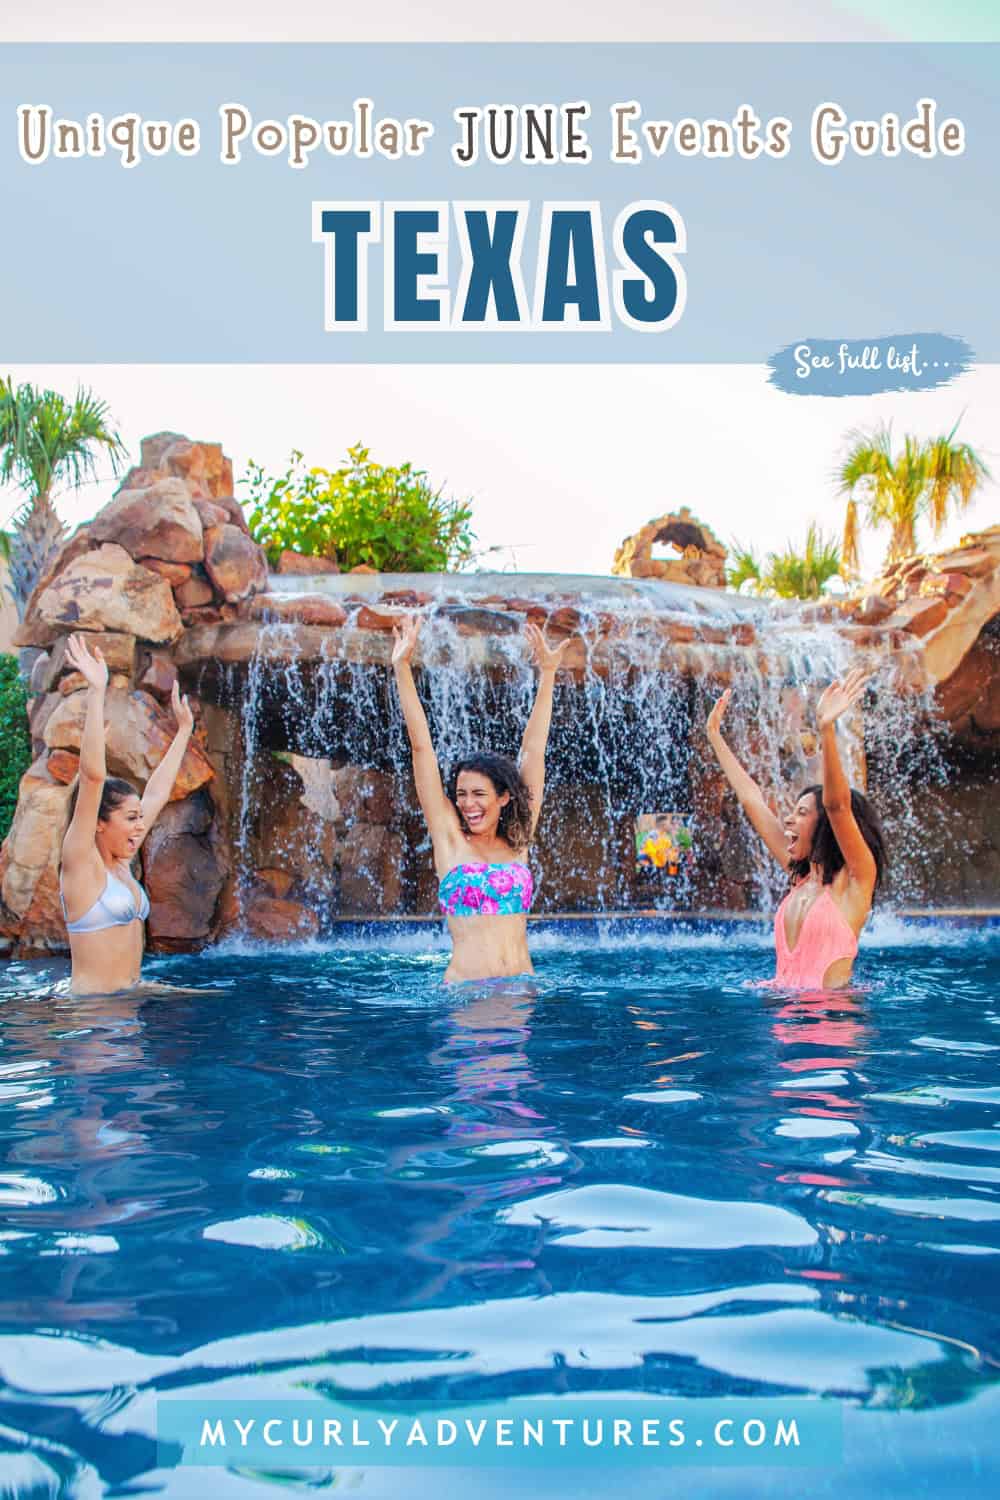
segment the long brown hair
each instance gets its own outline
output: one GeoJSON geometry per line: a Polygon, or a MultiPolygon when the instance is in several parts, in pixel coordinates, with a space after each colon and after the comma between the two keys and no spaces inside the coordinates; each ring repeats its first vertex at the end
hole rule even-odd
{"type": "MultiPolygon", "coordinates": [[[[845,862],[823,802],[823,787],[819,783],[802,788],[799,798],[812,793],[815,800],[819,816],[809,857],[789,863],[789,872],[793,881],[809,876],[811,863],[822,866],[822,884],[830,884],[845,862]]],[[[884,833],[878,815],[869,799],[862,793],[852,788],[850,793],[852,814],[875,862],[876,868],[875,892],[883,881],[888,864],[884,833]]]]}

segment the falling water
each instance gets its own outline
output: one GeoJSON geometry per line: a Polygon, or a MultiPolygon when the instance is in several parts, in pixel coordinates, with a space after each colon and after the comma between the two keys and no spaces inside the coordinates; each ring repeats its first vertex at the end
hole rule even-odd
{"type": "MultiPolygon", "coordinates": [[[[724,727],[728,740],[780,816],[789,811],[802,787],[821,780],[818,738],[815,731],[815,705],[824,687],[861,663],[872,669],[872,680],[862,708],[839,721],[839,743],[852,785],[868,791],[883,824],[891,862],[887,891],[896,905],[917,897],[923,886],[918,871],[926,853],[929,829],[914,813],[904,788],[918,784],[940,784],[947,778],[944,751],[946,731],[936,716],[932,690],[914,691],[916,644],[887,653],[860,655],[831,622],[811,623],[805,630],[792,612],[776,607],[773,613],[757,621],[757,646],[745,652],[732,673],[733,699],[724,727]]],[[[764,910],[775,906],[786,888],[786,876],[749,831],[753,857],[755,905],[764,910]]],[[[714,695],[711,685],[701,679],[696,685],[699,721],[706,720],[714,695]]],[[[705,743],[701,753],[712,754],[705,743]]]]}
{"type": "MultiPolygon", "coordinates": [[[[749,905],[767,910],[779,899],[785,878],[741,819],[730,818],[726,838],[697,811],[699,787],[718,774],[704,734],[705,718],[725,685],[734,689],[724,731],[737,754],[782,814],[803,784],[819,779],[813,709],[821,688],[853,665],[854,649],[831,623],[802,624],[802,613],[699,591],[653,586],[609,599],[606,581],[590,580],[572,594],[572,632],[579,641],[573,671],[558,678],[548,758],[546,797],[535,856],[544,910],[607,910],[624,905],[721,905],[697,860],[715,844],[721,875],[743,870],[749,905]],[[696,861],[669,880],[640,889],[635,878],[634,818],[642,814],[676,813],[693,829],[696,861]]],[[[307,758],[333,777],[337,766],[369,768],[392,777],[399,827],[406,827],[403,859],[428,861],[429,845],[416,813],[407,738],[388,663],[391,637],[384,631],[354,631],[350,650],[351,620],[302,652],[299,626],[263,624],[242,692],[243,758],[237,841],[243,879],[251,874],[256,805],[267,796],[267,759],[276,750],[307,758]]],[[[516,755],[535,693],[535,673],[518,617],[500,610],[484,621],[480,614],[491,580],[443,580],[450,592],[424,607],[416,674],[442,770],[477,747],[516,755]],[[474,633],[467,628],[462,609],[479,610],[474,633]]],[[[906,688],[904,653],[873,655],[874,676],[865,713],[843,724],[842,745],[855,785],[868,773],[893,855],[893,899],[910,898],[928,835],[900,788],[945,777],[941,743],[928,699],[906,688]]],[[[503,577],[504,588],[549,609],[568,605],[523,576],[503,577]]],[[[337,909],[332,887],[323,907],[337,909]]]]}

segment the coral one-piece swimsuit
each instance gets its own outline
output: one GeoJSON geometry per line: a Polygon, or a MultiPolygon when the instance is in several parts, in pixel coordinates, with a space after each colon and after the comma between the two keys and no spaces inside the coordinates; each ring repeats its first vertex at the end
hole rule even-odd
{"type": "Polygon", "coordinates": [[[792,894],[790,889],[776,912],[774,929],[777,963],[777,970],[773,984],[778,987],[822,989],[827,971],[838,961],[855,959],[858,949],[858,939],[832,897],[831,889],[826,885],[805,914],[795,948],[789,949],[785,925],[785,911],[792,894]]]}

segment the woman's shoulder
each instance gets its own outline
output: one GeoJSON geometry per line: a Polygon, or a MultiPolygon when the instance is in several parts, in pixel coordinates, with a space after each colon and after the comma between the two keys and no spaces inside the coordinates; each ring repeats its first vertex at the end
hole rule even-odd
{"type": "Polygon", "coordinates": [[[831,884],[837,895],[856,897],[860,896],[870,901],[874,890],[874,879],[860,879],[853,875],[845,864],[836,874],[831,884]]]}
{"type": "Polygon", "coordinates": [[[526,844],[516,846],[502,837],[490,854],[488,862],[495,864],[522,864],[527,865],[530,845],[526,844]]]}
{"type": "Polygon", "coordinates": [[[83,874],[103,874],[105,867],[95,841],[91,838],[87,841],[71,836],[71,831],[67,831],[61,846],[59,866],[60,878],[64,874],[73,877],[83,874]]]}
{"type": "Polygon", "coordinates": [[[438,873],[442,878],[444,874],[464,863],[472,861],[475,857],[468,849],[466,842],[457,829],[453,832],[449,830],[434,837],[432,841],[435,866],[438,873]]]}

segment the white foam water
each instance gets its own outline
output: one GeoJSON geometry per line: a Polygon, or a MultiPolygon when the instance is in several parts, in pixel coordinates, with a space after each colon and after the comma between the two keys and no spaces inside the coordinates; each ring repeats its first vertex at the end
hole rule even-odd
{"type": "MultiPolygon", "coordinates": [[[[832,622],[803,623],[802,611],[668,585],[621,588],[621,580],[579,580],[579,591],[544,590],[525,576],[504,576],[503,588],[551,610],[571,605],[583,650],[580,670],[559,679],[547,765],[547,793],[540,840],[545,908],[562,909],[606,911],[632,903],[632,820],[639,814],[677,810],[693,821],[696,850],[719,840],[719,828],[697,825],[697,788],[718,773],[703,731],[712,704],[726,684],[734,691],[724,730],[734,750],[783,815],[802,786],[819,779],[813,711],[821,689],[855,664],[857,653],[832,622]]],[[[329,767],[330,761],[391,772],[401,806],[413,808],[406,835],[424,857],[429,846],[417,820],[406,731],[390,675],[388,633],[352,630],[325,635],[320,654],[300,655],[298,626],[264,623],[245,676],[231,684],[242,717],[244,750],[236,843],[243,879],[250,873],[259,798],[266,795],[265,757],[277,746],[329,767]]],[[[498,592],[495,578],[433,580],[439,596],[423,607],[417,678],[443,771],[477,747],[515,753],[535,695],[535,672],[516,616],[479,622],[475,634],[463,629],[462,609],[483,610],[498,592]]],[[[890,901],[905,902],[919,892],[921,864],[937,834],[913,811],[906,787],[946,779],[941,734],[929,694],[912,690],[916,675],[905,651],[869,655],[874,676],[864,717],[856,713],[842,723],[842,747],[855,784],[867,782],[885,827],[892,858],[890,901]]],[[[750,907],[768,911],[779,901],[786,879],[741,819],[720,852],[720,879],[730,865],[745,870],[750,907]]],[[[322,920],[338,908],[334,877],[321,861],[304,875],[322,920]]],[[[670,891],[678,907],[690,906],[695,884],[683,869],[670,891]]],[[[721,905],[703,876],[696,882],[700,906],[721,905]]]]}

